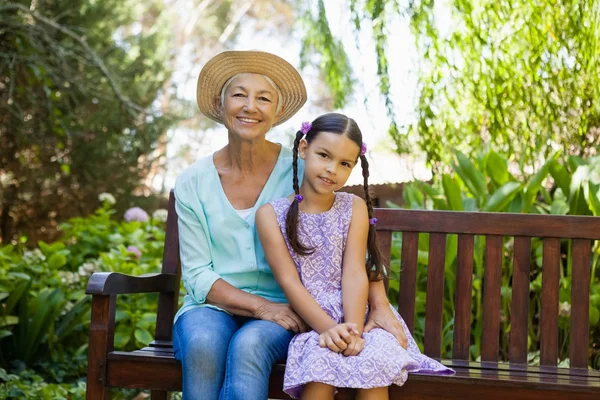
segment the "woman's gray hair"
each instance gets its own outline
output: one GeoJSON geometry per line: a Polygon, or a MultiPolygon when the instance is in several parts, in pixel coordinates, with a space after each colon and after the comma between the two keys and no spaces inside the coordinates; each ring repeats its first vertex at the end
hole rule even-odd
{"type": "MultiPolygon", "coordinates": [[[[280,112],[282,104],[282,95],[280,90],[273,80],[266,75],[258,74],[258,75],[263,77],[273,88],[276,92],[278,96],[278,100],[277,102],[275,114],[277,114],[280,112]]],[[[224,104],[225,98],[225,93],[228,87],[234,79],[240,76],[247,74],[248,73],[240,73],[235,75],[228,79],[221,90],[220,96],[221,106],[225,105],[224,104]]]]}

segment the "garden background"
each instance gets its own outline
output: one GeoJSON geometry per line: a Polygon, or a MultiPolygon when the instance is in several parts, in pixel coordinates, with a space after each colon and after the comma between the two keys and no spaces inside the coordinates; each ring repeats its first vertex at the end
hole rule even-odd
{"type": "MultiPolygon", "coordinates": [[[[560,0],[349,0],[296,2],[285,0],[37,0],[0,2],[0,398],[84,399],[90,300],[84,293],[87,280],[94,271],[118,271],[134,275],[160,270],[165,220],[165,197],[177,172],[218,145],[219,128],[196,111],[193,82],[201,64],[218,51],[241,47],[259,49],[265,36],[279,44],[270,50],[283,55],[298,67],[309,87],[310,101],[297,117],[274,132],[274,138],[286,144],[301,119],[311,119],[321,112],[339,110],[356,116],[372,144],[371,163],[376,165],[392,153],[418,178],[404,184],[404,204],[406,208],[600,216],[600,1],[560,0]]],[[[156,300],[151,294],[119,298],[114,347],[129,350],[146,345],[153,337],[156,300]]],[[[600,369],[600,244],[594,243],[591,265],[590,333],[589,368],[600,369]]],[[[530,267],[529,363],[538,363],[542,243],[531,243],[536,262],[530,267]]],[[[447,244],[443,355],[451,352],[457,238],[449,235],[447,244]]],[[[475,238],[471,358],[479,358],[484,242],[475,238]]],[[[559,364],[568,365],[571,267],[564,256],[561,271],[559,330],[559,364]]],[[[501,359],[507,359],[512,267],[507,259],[503,270],[501,359]]],[[[418,288],[426,289],[427,239],[421,238],[419,250],[418,288]]],[[[400,235],[393,246],[391,300],[397,299],[400,235]]],[[[426,298],[417,290],[415,337],[422,338],[426,298]]],[[[145,392],[115,391],[116,398],[145,398],[145,392]]],[[[566,256],[571,248],[567,240],[560,247],[566,256]]],[[[508,252],[513,242],[504,242],[508,252]]]]}

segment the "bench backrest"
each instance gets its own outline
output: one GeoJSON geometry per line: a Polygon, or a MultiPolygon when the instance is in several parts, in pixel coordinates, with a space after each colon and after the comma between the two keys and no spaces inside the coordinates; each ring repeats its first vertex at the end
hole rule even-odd
{"type": "Polygon", "coordinates": [[[514,237],[512,256],[512,295],[508,359],[512,363],[527,364],[528,338],[528,319],[530,295],[530,267],[532,263],[531,238],[540,238],[543,243],[540,325],[540,365],[556,367],[558,352],[559,282],[561,271],[561,239],[571,239],[572,280],[570,326],[570,368],[588,368],[590,280],[592,241],[600,239],[600,218],[593,217],[495,213],[376,209],[379,242],[388,266],[393,232],[402,232],[401,265],[399,295],[399,310],[412,332],[414,327],[418,247],[419,233],[429,233],[429,244],[425,322],[424,352],[431,357],[440,357],[447,234],[458,234],[452,359],[468,360],[471,342],[472,284],[474,256],[474,236],[480,235],[485,237],[482,313],[483,319],[481,338],[481,361],[499,362],[499,348],[501,301],[501,276],[506,248],[503,243],[506,237],[514,237]]]}
{"type": "MultiPolygon", "coordinates": [[[[561,270],[561,239],[572,239],[571,255],[572,266],[570,336],[578,340],[570,340],[570,366],[575,369],[588,367],[591,245],[593,240],[600,240],[600,217],[585,217],[519,214],[405,210],[399,209],[376,209],[378,237],[384,258],[389,266],[393,232],[402,232],[400,287],[398,300],[399,310],[410,330],[414,330],[418,245],[419,233],[429,233],[424,351],[428,356],[438,358],[441,354],[442,317],[447,234],[458,234],[458,245],[454,312],[453,359],[468,360],[471,341],[471,294],[472,290],[474,237],[480,235],[485,237],[485,261],[483,281],[483,327],[481,335],[481,361],[497,362],[499,358],[501,279],[505,249],[503,242],[506,237],[514,237],[512,282],[511,325],[508,357],[511,363],[527,364],[528,338],[528,321],[530,290],[531,240],[538,237],[543,241],[540,364],[544,366],[556,366],[558,353],[558,328],[559,282],[561,270]]],[[[180,276],[179,242],[174,192],[170,192],[162,272],[180,276]]],[[[161,294],[159,299],[155,339],[159,341],[170,341],[174,316],[180,292],[177,288],[173,293],[161,294]]]]}

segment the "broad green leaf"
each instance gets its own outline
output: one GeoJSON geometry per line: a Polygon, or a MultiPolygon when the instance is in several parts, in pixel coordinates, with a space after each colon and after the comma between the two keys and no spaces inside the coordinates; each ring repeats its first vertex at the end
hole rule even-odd
{"type": "Polygon", "coordinates": [[[507,160],[494,151],[490,151],[487,156],[486,169],[488,174],[496,184],[500,186],[504,184],[508,181],[509,177],[508,168],[508,164],[507,160]]]}
{"type": "Polygon", "coordinates": [[[52,269],[59,269],[63,267],[67,262],[67,258],[62,254],[58,253],[54,253],[48,260],[48,266],[52,269]]]}
{"type": "Polygon", "coordinates": [[[483,175],[463,153],[457,151],[455,155],[459,165],[454,165],[454,168],[470,191],[480,203],[484,201],[487,195],[486,190],[485,179],[483,175]]]}
{"type": "Polygon", "coordinates": [[[0,327],[11,326],[9,325],[14,325],[18,324],[19,320],[20,319],[16,316],[10,315],[6,316],[0,316],[0,327]]]}
{"type": "Polygon", "coordinates": [[[495,212],[502,211],[514,198],[519,192],[522,188],[522,186],[519,182],[510,181],[501,187],[497,190],[491,195],[483,208],[483,211],[488,211],[495,212]]]}
{"type": "Polygon", "coordinates": [[[459,187],[457,183],[453,178],[446,174],[442,175],[442,182],[444,190],[445,195],[451,210],[458,211],[462,211],[463,209],[462,196],[459,187]]]}
{"type": "Polygon", "coordinates": [[[7,314],[11,313],[15,307],[24,295],[28,289],[31,282],[29,276],[23,274],[26,279],[21,280],[13,289],[10,294],[10,295],[4,304],[3,312],[7,314]]]}
{"type": "Polygon", "coordinates": [[[594,216],[600,216],[600,185],[596,185],[591,182],[588,182],[588,187],[585,192],[587,199],[588,205],[594,216]]]}
{"type": "Polygon", "coordinates": [[[558,163],[558,162],[554,160],[549,163],[549,171],[555,182],[557,186],[561,189],[563,193],[569,193],[570,189],[571,178],[568,172],[565,167],[558,163]]]}
{"type": "Polygon", "coordinates": [[[434,204],[434,209],[439,210],[448,210],[449,208],[448,204],[445,199],[443,195],[441,194],[434,188],[430,185],[424,182],[418,181],[412,183],[420,189],[427,194],[434,204]]]}
{"type": "Polygon", "coordinates": [[[120,349],[124,348],[130,340],[131,338],[132,329],[128,327],[117,327],[116,331],[115,329],[114,342],[115,348],[120,349]]]}
{"type": "Polygon", "coordinates": [[[147,330],[143,329],[136,329],[134,335],[137,341],[138,341],[144,345],[148,345],[153,339],[153,337],[147,330]]]}
{"type": "Polygon", "coordinates": [[[527,213],[534,202],[536,197],[542,186],[542,183],[547,176],[549,171],[549,161],[547,161],[538,172],[536,172],[527,184],[525,188],[525,193],[523,207],[522,212],[527,213]]]}
{"type": "Polygon", "coordinates": [[[569,205],[564,200],[559,198],[560,199],[555,199],[552,203],[550,213],[556,215],[565,215],[568,213],[569,209],[569,205]]]}

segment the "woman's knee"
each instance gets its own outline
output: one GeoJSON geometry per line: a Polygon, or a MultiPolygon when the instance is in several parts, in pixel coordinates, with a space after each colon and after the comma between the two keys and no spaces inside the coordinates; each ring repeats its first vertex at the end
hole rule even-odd
{"type": "Polygon", "coordinates": [[[277,361],[285,359],[289,343],[294,334],[288,331],[276,324],[268,321],[253,321],[244,325],[233,337],[230,344],[229,349],[231,356],[236,358],[240,361],[246,360],[252,362],[263,361],[271,364],[277,361]]]}
{"type": "Polygon", "coordinates": [[[213,315],[210,319],[211,313],[206,310],[189,310],[190,315],[184,314],[176,323],[174,330],[174,345],[178,358],[183,364],[188,366],[199,363],[206,365],[217,365],[225,363],[228,347],[232,336],[235,332],[235,327],[227,321],[227,317],[221,319],[219,314],[213,315]],[[202,316],[210,316],[207,318],[199,318],[202,316]]]}

